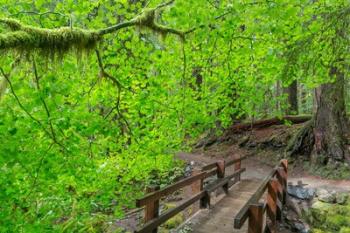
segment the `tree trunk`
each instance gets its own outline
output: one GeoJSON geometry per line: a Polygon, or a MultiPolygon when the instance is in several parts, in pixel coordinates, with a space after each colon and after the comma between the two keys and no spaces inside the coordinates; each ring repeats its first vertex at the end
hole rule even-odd
{"type": "Polygon", "coordinates": [[[288,96],[288,107],[286,113],[288,115],[297,115],[298,113],[298,84],[296,80],[294,80],[289,86],[284,89],[284,91],[288,96]]]}
{"type": "Polygon", "coordinates": [[[330,71],[330,76],[335,76],[335,82],[322,85],[315,90],[315,95],[316,111],[314,114],[314,127],[313,131],[315,143],[312,155],[312,159],[319,162],[326,163],[330,160],[333,161],[343,161],[347,158],[346,143],[346,135],[348,128],[348,124],[346,114],[345,99],[344,86],[345,82],[344,78],[344,74],[334,67],[330,71]]]}
{"type": "Polygon", "coordinates": [[[311,161],[315,164],[322,164],[324,165],[330,162],[341,162],[350,161],[347,145],[347,139],[348,123],[346,113],[345,101],[344,84],[345,84],[344,73],[340,72],[337,68],[334,67],[330,69],[330,76],[335,78],[335,82],[323,84],[315,89],[315,106],[312,120],[301,129],[290,142],[286,150],[289,156],[300,154],[311,154],[311,161]]]}

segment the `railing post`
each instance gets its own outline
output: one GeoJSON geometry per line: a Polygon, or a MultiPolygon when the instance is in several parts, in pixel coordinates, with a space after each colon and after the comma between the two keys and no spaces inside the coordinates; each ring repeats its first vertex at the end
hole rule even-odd
{"type": "MultiPolygon", "coordinates": [[[[237,171],[241,169],[241,156],[239,157],[240,159],[239,161],[235,163],[234,170],[235,171],[237,171]]],[[[242,180],[241,179],[241,174],[239,174],[239,176],[237,178],[238,181],[242,180]]]]}
{"type": "Polygon", "coordinates": [[[282,185],[283,193],[283,197],[282,204],[286,204],[287,192],[287,188],[288,170],[288,161],[284,159],[285,160],[281,160],[281,163],[282,167],[280,167],[277,171],[277,177],[282,185]]]}
{"type": "MultiPolygon", "coordinates": [[[[146,223],[159,216],[159,200],[156,200],[156,201],[149,203],[145,206],[145,217],[144,215],[145,223],[146,223]]],[[[158,186],[153,186],[147,187],[147,193],[149,193],[157,191],[161,188],[157,185],[158,186]]],[[[151,232],[153,233],[157,233],[157,228],[156,228],[151,232]]]]}
{"type": "Polygon", "coordinates": [[[270,232],[275,233],[277,232],[277,202],[278,186],[278,182],[276,179],[272,179],[268,184],[267,206],[267,212],[271,221],[271,225],[270,232]]]}
{"type": "Polygon", "coordinates": [[[224,178],[225,176],[225,160],[220,160],[216,162],[217,170],[217,178],[224,178]]]}
{"type": "MultiPolygon", "coordinates": [[[[216,163],[217,167],[217,178],[222,179],[220,178],[225,178],[225,171],[226,167],[225,160],[220,160],[216,163]]],[[[225,193],[228,193],[229,185],[227,182],[223,187],[222,187],[225,193]]]]}
{"type": "Polygon", "coordinates": [[[264,223],[264,205],[260,203],[256,204],[251,204],[249,208],[249,216],[248,229],[248,233],[263,233],[264,223]]]}
{"type": "MultiPolygon", "coordinates": [[[[192,183],[191,186],[192,196],[199,193],[199,192],[203,191],[203,185],[204,181],[205,180],[201,179],[197,181],[192,183]]],[[[204,206],[205,206],[205,204],[201,202],[204,202],[204,200],[202,201],[203,198],[202,198],[199,205],[195,205],[194,203],[193,208],[194,208],[192,212],[194,213],[195,212],[204,206]]],[[[201,170],[193,170],[192,172],[192,176],[198,175],[198,174],[202,172],[201,170]]]]}

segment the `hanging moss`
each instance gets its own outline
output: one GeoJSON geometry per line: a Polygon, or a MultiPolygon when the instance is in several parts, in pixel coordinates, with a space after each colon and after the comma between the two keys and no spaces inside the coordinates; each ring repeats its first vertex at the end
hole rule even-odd
{"type": "Polygon", "coordinates": [[[61,56],[68,52],[73,50],[77,53],[95,48],[96,44],[101,40],[101,36],[95,31],[76,28],[64,27],[57,29],[45,29],[22,25],[17,20],[2,19],[0,22],[4,23],[11,28],[12,32],[9,32],[0,34],[0,50],[8,50],[13,49],[26,52],[38,51],[44,54],[53,56],[56,55],[61,56]]]}
{"type": "Polygon", "coordinates": [[[142,14],[135,19],[137,23],[136,25],[141,29],[145,29],[143,28],[149,29],[158,34],[162,37],[165,38],[169,33],[177,35],[181,38],[183,38],[185,33],[182,31],[167,27],[158,23],[156,19],[158,16],[157,17],[157,12],[155,8],[151,9],[145,9],[142,14]]]}
{"type": "Polygon", "coordinates": [[[22,26],[20,22],[19,21],[14,19],[4,18],[5,19],[0,19],[0,22],[8,26],[11,30],[16,31],[16,30],[20,30],[22,26]]]}
{"type": "Polygon", "coordinates": [[[57,56],[61,57],[66,53],[71,51],[75,52],[78,56],[85,51],[89,51],[95,47],[105,34],[111,33],[123,28],[131,26],[135,26],[148,29],[160,35],[164,38],[169,33],[174,34],[183,39],[185,32],[164,26],[157,23],[157,8],[143,10],[143,13],[132,20],[115,25],[108,28],[97,30],[87,30],[78,28],[64,27],[57,29],[46,29],[24,25],[20,22],[14,19],[0,19],[0,23],[5,25],[11,29],[11,32],[0,33],[0,50],[4,51],[17,50],[21,52],[28,53],[35,51],[41,52],[44,55],[53,57],[57,56]]]}

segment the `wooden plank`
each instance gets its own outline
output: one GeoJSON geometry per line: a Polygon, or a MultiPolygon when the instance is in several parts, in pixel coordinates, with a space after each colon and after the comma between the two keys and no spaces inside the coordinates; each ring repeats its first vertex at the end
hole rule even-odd
{"type": "Polygon", "coordinates": [[[282,161],[281,159],[281,164],[283,167],[286,173],[288,172],[288,160],[287,159],[283,159],[282,161]]]}
{"type": "Polygon", "coordinates": [[[234,217],[245,203],[258,187],[261,180],[251,179],[246,180],[244,179],[236,185],[231,188],[228,195],[224,196],[219,196],[223,198],[216,199],[215,206],[214,204],[210,210],[203,210],[199,212],[192,218],[190,220],[193,231],[193,233],[230,233],[234,232],[239,233],[247,233],[247,224],[244,225],[241,230],[234,230],[233,227],[233,221],[232,221],[234,217]]]}
{"type": "MultiPolygon", "coordinates": [[[[205,179],[201,179],[196,181],[191,184],[191,195],[194,195],[203,191],[203,180],[205,179]]],[[[198,211],[202,206],[202,202],[195,204],[193,204],[191,214],[192,214],[198,211]]],[[[195,176],[201,173],[201,171],[199,170],[193,170],[192,175],[193,176],[195,176]]]]}
{"type": "Polygon", "coordinates": [[[203,166],[201,170],[204,171],[212,169],[217,167],[217,163],[215,162],[208,164],[204,166],[203,166]]]}
{"type": "MultiPolygon", "coordinates": [[[[148,203],[145,207],[145,213],[144,218],[145,224],[153,219],[158,217],[159,213],[159,200],[155,200],[154,202],[148,203]]],[[[159,190],[159,186],[155,186],[151,187],[148,187],[147,192],[153,192],[159,190]]],[[[152,233],[157,233],[157,228],[156,228],[154,229],[153,229],[152,233]]]]}
{"type": "Polygon", "coordinates": [[[206,172],[202,172],[198,174],[179,181],[172,185],[166,187],[158,191],[154,192],[151,193],[140,199],[136,200],[136,207],[141,207],[160,199],[163,197],[168,195],[186,186],[191,184],[196,181],[200,180],[204,178],[208,175],[206,172]]]}
{"type": "Polygon", "coordinates": [[[268,188],[267,205],[267,212],[269,217],[271,221],[271,225],[269,228],[270,232],[272,233],[276,233],[277,231],[277,224],[276,226],[277,218],[277,199],[278,187],[277,189],[278,182],[276,179],[272,179],[268,184],[268,188]]]}
{"type": "Polygon", "coordinates": [[[205,179],[217,174],[217,167],[214,167],[216,168],[209,171],[207,171],[204,177],[204,179],[205,179]]]}
{"type": "Polygon", "coordinates": [[[265,178],[259,186],[259,187],[255,193],[251,196],[247,202],[239,212],[236,216],[234,220],[234,228],[239,230],[247,219],[249,215],[249,209],[251,204],[257,203],[264,193],[267,188],[267,185],[272,177],[275,175],[277,168],[276,166],[265,178]]]}
{"type": "MultiPolygon", "coordinates": [[[[244,156],[240,158],[237,158],[229,160],[226,161],[226,167],[231,166],[238,162],[245,160],[247,157],[248,156],[244,156]]],[[[202,167],[202,171],[210,170],[211,169],[216,168],[217,164],[217,162],[213,162],[213,163],[208,164],[202,167]]]]}
{"type": "Polygon", "coordinates": [[[225,177],[225,178],[218,179],[218,181],[209,185],[206,187],[205,188],[206,191],[210,193],[221,187],[222,187],[230,181],[231,179],[236,177],[242,173],[247,169],[243,168],[238,171],[237,171],[230,175],[225,177]]]}
{"type": "Polygon", "coordinates": [[[249,218],[248,229],[248,233],[263,233],[264,223],[263,219],[264,217],[264,205],[259,203],[260,204],[251,204],[249,208],[249,218]]]}
{"type": "Polygon", "coordinates": [[[226,161],[226,167],[232,166],[232,165],[236,164],[236,163],[244,160],[247,159],[247,156],[242,156],[244,157],[228,160],[230,161],[226,161]]]}
{"type": "Polygon", "coordinates": [[[145,224],[142,228],[134,232],[137,233],[149,233],[160,225],[180,212],[200,199],[205,196],[206,193],[207,192],[203,191],[193,196],[176,207],[166,211],[157,218],[154,219],[145,224]]]}
{"type": "Polygon", "coordinates": [[[224,178],[225,176],[225,160],[221,160],[216,163],[217,169],[217,178],[224,178]]]}

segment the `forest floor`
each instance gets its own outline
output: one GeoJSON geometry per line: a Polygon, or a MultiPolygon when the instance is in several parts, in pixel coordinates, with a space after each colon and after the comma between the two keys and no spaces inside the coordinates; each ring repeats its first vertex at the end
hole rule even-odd
{"type": "MultiPolygon", "coordinates": [[[[279,125],[275,125],[265,128],[231,134],[229,137],[225,136],[227,141],[219,143],[215,143],[209,147],[204,147],[197,149],[190,153],[178,153],[178,158],[192,164],[196,167],[200,168],[204,165],[214,162],[220,159],[232,157],[237,158],[247,156],[249,157],[243,161],[242,166],[246,168],[246,172],[242,174],[244,178],[261,178],[268,174],[283,156],[284,149],[293,132],[300,128],[304,124],[291,125],[293,126],[279,125]]],[[[311,174],[306,167],[307,163],[300,159],[289,166],[288,182],[295,184],[301,182],[306,186],[312,188],[326,188],[337,191],[350,191],[350,180],[340,179],[330,179],[311,174]]]]}

